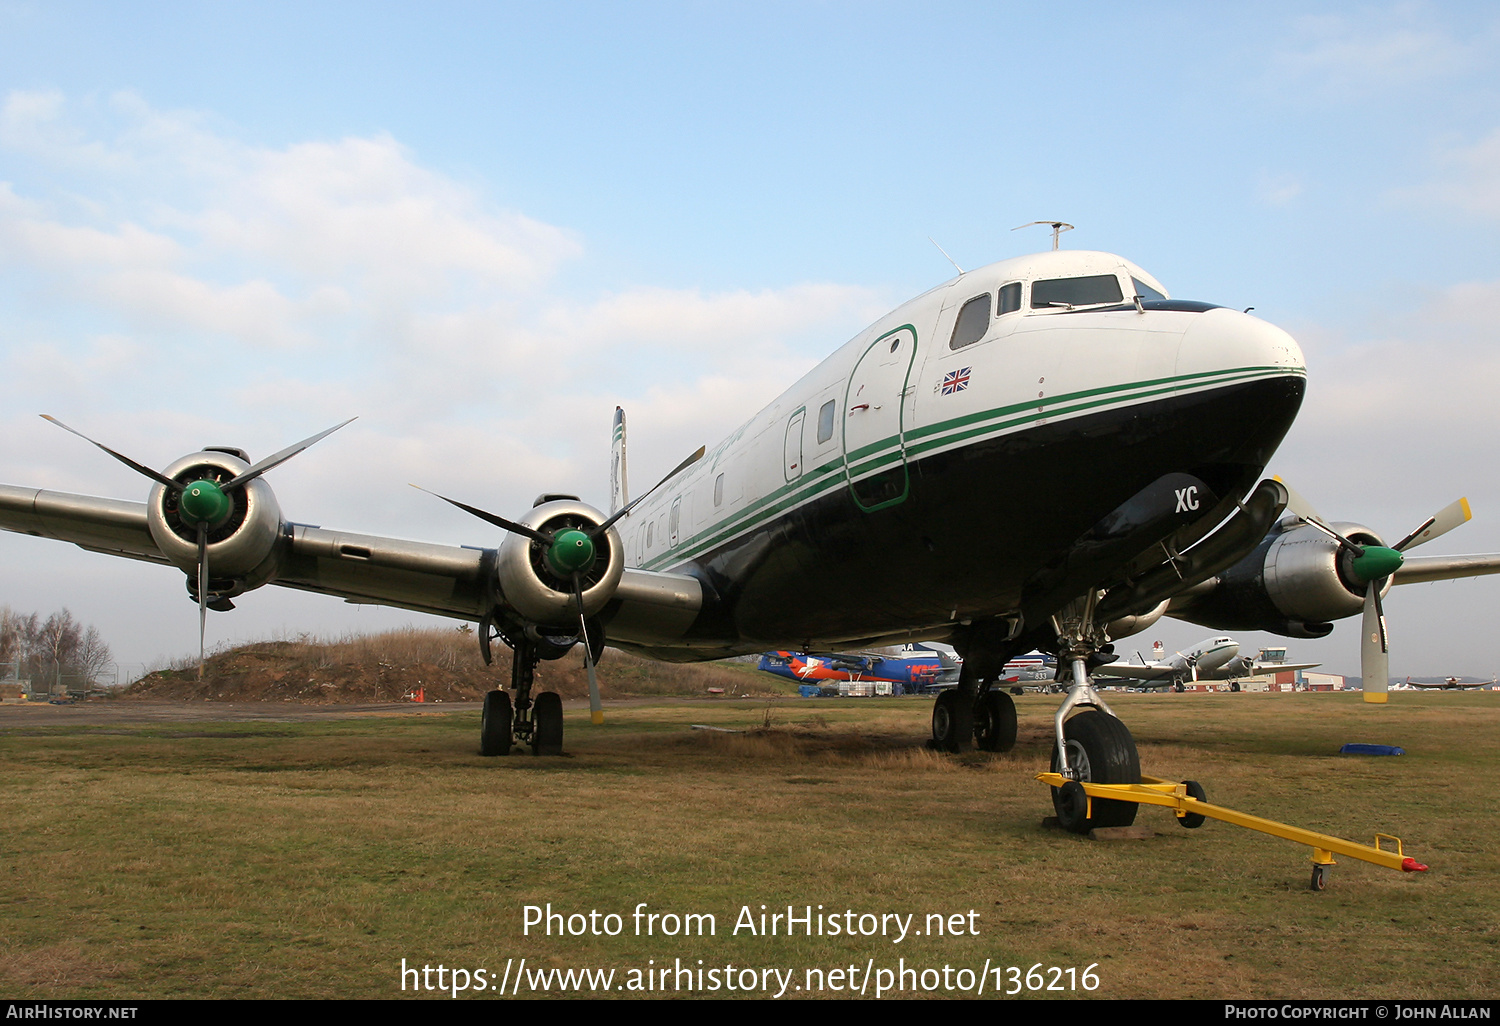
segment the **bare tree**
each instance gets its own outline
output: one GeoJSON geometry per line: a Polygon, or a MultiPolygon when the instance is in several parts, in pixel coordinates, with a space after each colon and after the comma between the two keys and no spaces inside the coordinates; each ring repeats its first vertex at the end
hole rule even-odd
{"type": "Polygon", "coordinates": [[[96,627],[83,625],[65,608],[43,620],[36,614],[20,615],[7,606],[0,609],[0,668],[16,667],[18,676],[51,685],[61,683],[64,677],[96,684],[113,663],[112,653],[96,627]]]}
{"type": "Polygon", "coordinates": [[[90,686],[97,685],[101,676],[113,663],[112,654],[99,631],[90,624],[83,632],[74,660],[77,673],[85,678],[90,686]]]}

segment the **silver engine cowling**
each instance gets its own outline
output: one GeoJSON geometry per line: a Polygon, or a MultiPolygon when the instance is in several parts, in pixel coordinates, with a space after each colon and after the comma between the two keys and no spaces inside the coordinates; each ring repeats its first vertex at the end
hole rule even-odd
{"type": "MultiPolygon", "coordinates": [[[[544,545],[516,533],[507,533],[498,550],[496,572],[500,593],[521,617],[532,624],[563,627],[576,635],[578,627],[578,611],[571,578],[558,574],[548,562],[544,545]]],[[[614,526],[594,540],[597,555],[592,566],[581,574],[584,612],[588,618],[597,615],[612,598],[622,578],[624,566],[624,547],[614,526]]],[[[544,532],[575,528],[588,531],[608,519],[600,511],[575,499],[557,499],[534,506],[519,522],[544,532]]]]}
{"type": "MultiPolygon", "coordinates": [[[[280,509],[270,486],[260,477],[226,492],[233,508],[227,520],[208,531],[207,560],[209,573],[215,594],[237,593],[266,582],[275,566],[274,551],[283,529],[280,509]]],[[[159,484],[154,486],[147,501],[148,527],[157,546],[171,562],[195,579],[197,563],[197,527],[183,521],[177,512],[180,495],[159,484]]],[[[164,476],[186,483],[207,478],[223,483],[250,468],[249,462],[227,452],[206,450],[180,458],[165,469],[164,476]]]]}
{"type": "MultiPolygon", "coordinates": [[[[1273,540],[1264,557],[1263,574],[1265,591],[1272,604],[1291,621],[1329,622],[1362,612],[1366,586],[1350,567],[1353,556],[1326,534],[1310,526],[1302,525],[1285,531],[1273,540]]],[[[1354,523],[1336,523],[1329,525],[1356,544],[1384,545],[1383,539],[1369,528],[1354,523]]],[[[1393,579],[1386,578],[1381,595],[1389,592],[1393,579]]]]}

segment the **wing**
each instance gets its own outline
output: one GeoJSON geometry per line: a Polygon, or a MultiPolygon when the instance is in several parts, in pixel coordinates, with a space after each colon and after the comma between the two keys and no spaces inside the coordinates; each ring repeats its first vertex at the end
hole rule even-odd
{"type": "Polygon", "coordinates": [[[1315,668],[1322,663],[1304,664],[1278,663],[1255,663],[1253,675],[1262,675],[1288,671],[1297,671],[1315,668]]]}
{"type": "Polygon", "coordinates": [[[74,495],[37,489],[0,485],[0,529],[70,542],[88,550],[165,564],[170,562],[156,545],[149,531],[144,503],[74,495]]]}
{"type": "MultiPolygon", "coordinates": [[[[497,550],[429,543],[336,531],[282,522],[271,557],[272,572],[264,583],[343,598],[352,603],[378,604],[467,620],[478,620],[505,598],[496,579],[497,550]]],[[[169,565],[174,564],[155,542],[144,503],[0,485],[0,529],[69,542],[88,550],[169,565]]],[[[626,568],[607,606],[598,614],[611,640],[640,645],[664,644],[680,637],[692,625],[702,604],[702,585],[690,576],[626,568]]]]}
{"type": "Polygon", "coordinates": [[[1125,662],[1115,662],[1098,667],[1092,672],[1097,675],[1144,680],[1162,680],[1169,679],[1175,674],[1186,672],[1172,667],[1158,664],[1145,664],[1125,662]]]}

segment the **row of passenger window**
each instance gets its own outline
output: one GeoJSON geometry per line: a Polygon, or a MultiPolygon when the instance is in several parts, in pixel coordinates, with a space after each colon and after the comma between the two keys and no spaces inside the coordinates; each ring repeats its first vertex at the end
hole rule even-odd
{"type": "MultiPolygon", "coordinates": [[[[802,457],[801,424],[803,415],[800,410],[789,421],[784,457],[788,474],[792,477],[799,476],[802,457]]],[[[820,446],[832,439],[835,427],[837,399],[829,399],[820,406],[817,423],[816,444],[820,446]]],[[[716,509],[722,506],[725,498],[725,473],[719,473],[715,479],[713,489],[713,505],[716,509]]]]}
{"type": "MultiPolygon", "coordinates": [[[[1114,274],[1038,280],[1031,283],[1030,309],[1060,309],[1121,303],[1124,299],[1119,280],[1114,274]]],[[[987,333],[992,321],[991,308],[994,304],[996,317],[1021,310],[1023,282],[1011,282],[1000,287],[997,293],[987,293],[971,298],[961,308],[950,339],[950,350],[956,350],[980,341],[987,333]]],[[[1132,277],[1136,295],[1147,300],[1164,299],[1160,292],[1132,277]]]]}

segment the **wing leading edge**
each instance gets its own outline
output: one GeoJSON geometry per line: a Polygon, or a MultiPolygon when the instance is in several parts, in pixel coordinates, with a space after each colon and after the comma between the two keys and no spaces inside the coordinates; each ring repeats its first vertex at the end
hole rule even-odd
{"type": "MultiPolygon", "coordinates": [[[[504,599],[495,581],[495,550],[397,539],[284,523],[275,573],[267,583],[342,598],[349,602],[384,605],[465,620],[478,620],[504,599]]],[[[151,535],[146,503],[4,485],[0,485],[0,529],[72,543],[93,551],[171,566],[151,535]]],[[[602,613],[611,640],[644,645],[664,644],[680,637],[694,622],[704,600],[700,583],[690,576],[626,568],[609,608],[602,613]]]]}

